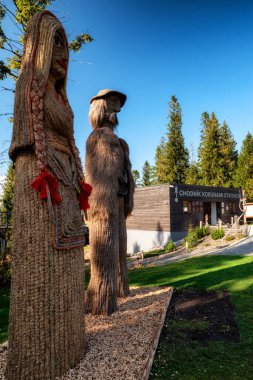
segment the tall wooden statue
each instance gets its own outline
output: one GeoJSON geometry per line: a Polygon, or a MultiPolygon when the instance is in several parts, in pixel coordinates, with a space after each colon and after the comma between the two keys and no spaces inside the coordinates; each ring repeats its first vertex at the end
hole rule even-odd
{"type": "Polygon", "coordinates": [[[120,92],[109,90],[101,90],[97,95],[91,99],[90,118],[91,125],[94,130],[87,139],[85,170],[87,180],[92,186],[92,194],[90,200],[91,207],[89,211],[91,256],[91,278],[86,297],[86,304],[87,310],[94,314],[110,314],[117,310],[117,296],[124,297],[129,294],[126,254],[126,217],[131,213],[133,206],[134,181],[131,172],[131,164],[129,158],[129,151],[127,143],[115,135],[114,130],[117,125],[117,114],[125,102],[126,96],[120,92]]]}
{"type": "Polygon", "coordinates": [[[9,346],[6,376],[7,380],[48,380],[54,379],[76,365],[84,355],[84,267],[83,256],[84,234],[80,209],[87,207],[87,193],[91,189],[84,184],[81,164],[73,133],[73,115],[66,94],[66,85],[69,55],[66,35],[60,22],[51,12],[44,11],[35,15],[27,26],[21,72],[16,86],[14,116],[14,127],[12,141],[9,153],[15,165],[14,215],[13,238],[13,258],[9,336],[9,346]]]}

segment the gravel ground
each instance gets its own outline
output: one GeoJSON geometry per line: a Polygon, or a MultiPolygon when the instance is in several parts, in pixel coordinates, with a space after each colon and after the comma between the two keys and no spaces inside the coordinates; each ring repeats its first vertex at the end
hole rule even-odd
{"type": "MultiPolygon", "coordinates": [[[[129,297],[119,300],[119,311],[109,316],[97,316],[87,315],[85,323],[86,325],[86,333],[87,351],[85,357],[76,368],[71,370],[64,376],[57,380],[140,380],[145,378],[145,372],[152,356],[154,343],[162,328],[161,318],[168,305],[172,292],[172,288],[167,287],[165,288],[151,287],[149,288],[140,288],[132,289],[129,297]]],[[[6,349],[0,350],[0,379],[4,380],[4,372],[6,356],[6,349]]]]}

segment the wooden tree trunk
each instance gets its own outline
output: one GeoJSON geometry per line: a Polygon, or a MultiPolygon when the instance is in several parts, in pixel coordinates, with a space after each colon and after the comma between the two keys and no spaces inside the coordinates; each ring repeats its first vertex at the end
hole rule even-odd
{"type": "Polygon", "coordinates": [[[90,228],[91,260],[91,280],[86,295],[86,311],[95,315],[100,314],[109,315],[116,311],[117,311],[117,297],[118,275],[118,256],[119,244],[118,221],[118,217],[110,216],[105,220],[101,220],[91,223],[90,228]]]}
{"type": "Polygon", "coordinates": [[[128,296],[130,292],[129,289],[128,279],[127,256],[127,239],[126,224],[124,212],[124,199],[123,197],[119,199],[119,266],[118,289],[118,296],[120,297],[124,297],[128,296]]]}

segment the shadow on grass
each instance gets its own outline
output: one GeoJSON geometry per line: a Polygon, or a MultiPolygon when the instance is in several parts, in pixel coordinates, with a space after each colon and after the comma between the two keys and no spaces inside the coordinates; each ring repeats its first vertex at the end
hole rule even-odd
{"type": "Polygon", "coordinates": [[[159,286],[164,285],[173,286],[177,288],[184,288],[215,289],[225,289],[232,293],[244,292],[253,294],[253,257],[233,256],[218,256],[209,256],[194,258],[175,263],[172,263],[165,266],[144,268],[130,271],[129,276],[130,284],[137,286],[159,286]]]}

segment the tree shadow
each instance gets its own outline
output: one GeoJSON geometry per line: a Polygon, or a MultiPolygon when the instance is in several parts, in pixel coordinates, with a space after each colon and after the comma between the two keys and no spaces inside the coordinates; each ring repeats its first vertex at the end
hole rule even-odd
{"type": "Polygon", "coordinates": [[[129,277],[131,285],[144,286],[173,286],[177,288],[181,288],[218,289],[224,289],[237,293],[244,292],[253,294],[253,260],[246,262],[250,258],[239,256],[228,257],[224,256],[205,256],[207,257],[195,258],[177,263],[172,263],[165,266],[145,268],[134,270],[129,273],[129,277]],[[224,268],[224,264],[229,266],[224,268]],[[233,266],[230,265],[233,261],[233,266]]]}
{"type": "Polygon", "coordinates": [[[140,251],[140,246],[136,241],[133,245],[133,253],[141,252],[140,251]]]}
{"type": "Polygon", "coordinates": [[[168,243],[168,240],[164,241],[165,237],[164,236],[164,232],[162,227],[159,221],[157,223],[156,229],[157,233],[156,236],[156,240],[153,240],[153,246],[158,247],[160,247],[168,243]]]}

